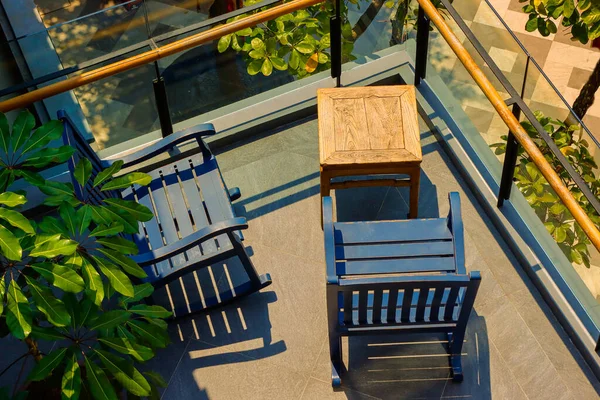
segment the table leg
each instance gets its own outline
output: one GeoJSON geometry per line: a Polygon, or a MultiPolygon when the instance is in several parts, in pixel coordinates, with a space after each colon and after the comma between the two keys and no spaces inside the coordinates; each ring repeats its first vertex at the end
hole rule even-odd
{"type": "Polygon", "coordinates": [[[420,177],[420,168],[415,168],[410,174],[410,191],[409,218],[417,218],[418,214],[418,201],[419,197],[420,177]]]}
{"type": "Polygon", "coordinates": [[[323,197],[329,196],[330,194],[330,179],[329,175],[325,171],[321,170],[320,177],[320,184],[321,202],[320,206],[321,212],[321,224],[323,227],[323,212],[322,201],[323,197]]]}

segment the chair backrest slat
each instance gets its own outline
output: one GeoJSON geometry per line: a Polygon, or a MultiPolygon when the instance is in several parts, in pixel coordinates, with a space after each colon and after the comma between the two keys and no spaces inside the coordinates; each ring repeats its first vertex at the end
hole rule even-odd
{"type": "Polygon", "coordinates": [[[373,311],[372,318],[373,323],[381,323],[381,313],[382,309],[383,293],[383,289],[379,289],[374,291],[373,299],[373,303],[372,307],[373,311]]]}
{"type": "Polygon", "coordinates": [[[406,323],[410,321],[410,317],[411,307],[413,300],[413,289],[411,288],[406,288],[403,293],[402,305],[401,314],[401,322],[406,323]]]}
{"type": "Polygon", "coordinates": [[[349,292],[345,292],[343,293],[344,299],[343,305],[344,309],[344,323],[347,324],[351,324],[353,319],[353,292],[351,291],[349,292]]]}
{"type": "Polygon", "coordinates": [[[389,289],[387,309],[386,320],[387,323],[395,323],[396,314],[397,308],[398,294],[398,290],[397,288],[393,289],[389,289]]]}
{"type": "Polygon", "coordinates": [[[367,323],[367,319],[368,297],[368,292],[366,289],[359,291],[358,315],[358,320],[360,324],[365,324],[367,323]]]}
{"type": "Polygon", "coordinates": [[[427,301],[429,293],[429,288],[421,288],[419,292],[417,307],[416,311],[415,320],[417,322],[422,322],[425,320],[425,316],[427,301]]]}
{"type": "Polygon", "coordinates": [[[458,296],[460,288],[458,287],[452,287],[449,294],[448,298],[446,302],[444,314],[444,321],[452,321],[458,296]]]}
{"type": "Polygon", "coordinates": [[[430,316],[430,320],[431,322],[435,322],[439,321],[439,312],[441,303],[443,299],[444,292],[447,291],[443,288],[439,288],[439,287],[435,289],[435,291],[431,305],[430,316]]]}

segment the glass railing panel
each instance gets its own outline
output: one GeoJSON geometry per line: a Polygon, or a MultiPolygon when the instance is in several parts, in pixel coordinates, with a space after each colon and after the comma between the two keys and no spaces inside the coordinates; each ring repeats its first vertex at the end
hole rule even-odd
{"type": "Polygon", "coordinates": [[[143,7],[127,7],[131,2],[119,7],[112,7],[93,14],[88,15],[83,18],[53,26],[47,31],[47,35],[56,51],[64,68],[98,58],[143,42],[148,39],[147,22],[144,13],[143,7]]]}
{"type": "MultiPolygon", "coordinates": [[[[520,94],[525,77],[528,55],[511,34],[501,19],[495,12],[488,2],[479,0],[465,0],[453,2],[453,6],[459,15],[465,22],[476,38],[498,67],[511,86],[520,94]]],[[[488,65],[477,63],[484,71],[488,77],[492,75],[488,65]]],[[[500,93],[507,92],[504,87],[497,88],[500,93]]]]}
{"type": "MultiPolygon", "coordinates": [[[[456,102],[462,112],[461,116],[455,111],[454,119],[458,121],[463,121],[465,125],[460,128],[469,134],[471,142],[478,144],[478,150],[486,161],[490,171],[493,171],[494,179],[499,180],[501,167],[502,155],[494,155],[495,150],[492,145],[505,142],[502,138],[508,131],[507,127],[483,92],[475,82],[466,69],[437,30],[435,27],[430,33],[428,60],[427,81],[433,85],[432,78],[434,74],[441,80],[447,89],[448,101],[456,102]]],[[[494,86],[504,98],[508,97],[508,93],[502,91],[503,87],[488,68],[483,68],[485,64],[459,29],[450,21],[446,18],[447,22],[451,25],[455,33],[463,43],[480,68],[482,68],[494,86]]],[[[444,104],[447,109],[449,104],[444,104]]]]}
{"type": "MultiPolygon", "coordinates": [[[[301,79],[306,79],[329,70],[331,63],[329,24],[329,12],[326,5],[318,4],[227,36],[220,40],[211,42],[160,60],[158,64],[163,78],[165,82],[171,117],[174,124],[199,116],[301,79]]],[[[161,46],[189,36],[189,32],[156,43],[161,46]]],[[[260,11],[256,9],[250,15],[260,11]]]]}
{"type": "MultiPolygon", "coordinates": [[[[600,300],[600,255],[581,228],[531,160],[527,153],[521,152],[518,157],[514,178],[514,182],[567,259],[568,259],[588,290],[596,300],[600,300]]],[[[600,228],[600,217],[581,194],[581,192],[570,178],[566,175],[557,158],[547,152],[537,139],[533,139],[539,144],[546,159],[558,173],[563,183],[571,192],[594,223],[600,228]]],[[[592,173],[597,173],[598,169],[594,167],[592,173]]],[[[578,146],[576,142],[571,148],[575,148],[578,146]]]]}
{"type": "Polygon", "coordinates": [[[342,65],[354,61],[361,63],[367,60],[373,60],[378,58],[378,52],[394,46],[404,44],[408,40],[415,37],[415,27],[418,4],[416,0],[395,0],[385,1],[351,0],[342,2],[341,14],[342,28],[342,65]]]}

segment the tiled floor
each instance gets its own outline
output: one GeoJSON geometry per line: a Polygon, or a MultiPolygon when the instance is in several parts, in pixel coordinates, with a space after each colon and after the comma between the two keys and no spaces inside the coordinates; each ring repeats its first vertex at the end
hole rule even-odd
{"type": "MultiPolygon", "coordinates": [[[[248,219],[245,244],[251,248],[254,262],[260,273],[270,272],[274,283],[261,293],[252,295],[231,306],[171,324],[173,344],[151,361],[148,367],[160,371],[169,382],[163,399],[360,399],[386,398],[561,399],[597,399],[600,386],[562,329],[484,214],[435,139],[427,129],[422,129],[423,163],[419,217],[445,216],[448,211],[447,192],[458,191],[461,196],[466,241],[467,269],[482,271],[482,285],[470,320],[463,358],[466,380],[461,384],[452,383],[441,338],[418,336],[352,338],[344,344],[345,362],[350,371],[343,376],[343,390],[335,392],[331,389],[325,314],[325,285],[318,176],[317,120],[310,119],[224,151],[217,155],[227,185],[240,187],[243,197],[235,203],[238,214],[248,219]]],[[[405,216],[407,211],[405,188],[368,188],[339,191],[336,199],[338,220],[389,219],[405,216]]]]}

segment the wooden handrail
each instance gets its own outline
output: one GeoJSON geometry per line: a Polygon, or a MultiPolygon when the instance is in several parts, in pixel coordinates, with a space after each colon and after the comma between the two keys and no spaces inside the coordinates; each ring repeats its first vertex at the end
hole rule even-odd
{"type": "Polygon", "coordinates": [[[597,250],[600,251],[600,233],[595,225],[545,158],[540,150],[513,114],[499,94],[468,52],[430,0],[417,0],[420,5],[461,62],[483,92],[512,133],[556,193],[577,222],[582,228],[597,250]]]}
{"type": "Polygon", "coordinates": [[[325,0],[294,0],[226,24],[217,26],[210,29],[157,48],[79,75],[46,86],[7,100],[0,103],[0,112],[6,112],[25,107],[32,103],[120,73],[158,60],[220,38],[224,36],[238,31],[298,10],[320,3],[325,0]]]}

